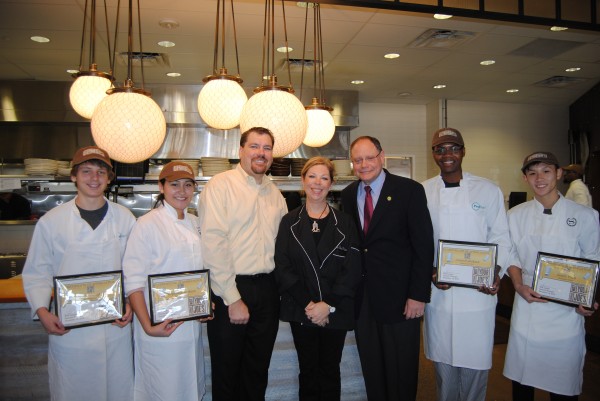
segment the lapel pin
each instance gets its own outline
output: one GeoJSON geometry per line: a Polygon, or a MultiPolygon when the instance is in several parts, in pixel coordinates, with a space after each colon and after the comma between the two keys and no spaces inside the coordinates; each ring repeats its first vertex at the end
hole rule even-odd
{"type": "Polygon", "coordinates": [[[391,201],[392,199],[391,195],[390,197],[389,195],[387,198],[387,201],[391,201]]]}

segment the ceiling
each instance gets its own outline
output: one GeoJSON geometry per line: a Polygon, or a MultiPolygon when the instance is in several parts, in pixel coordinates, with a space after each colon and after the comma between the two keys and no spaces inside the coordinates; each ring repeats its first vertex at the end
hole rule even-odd
{"type": "MultiPolygon", "coordinates": [[[[326,89],[357,90],[361,102],[425,104],[439,99],[521,103],[568,106],[600,81],[600,32],[577,30],[551,32],[548,27],[454,17],[448,20],[435,20],[431,15],[323,4],[321,10],[326,89]],[[464,41],[447,40],[432,47],[412,47],[411,43],[429,29],[471,32],[464,41]],[[535,83],[557,76],[580,79],[570,84],[563,78],[551,79],[551,87],[540,87],[535,83]],[[382,56],[390,52],[399,53],[398,59],[387,59],[382,56]],[[480,60],[496,60],[494,65],[480,66],[480,60]],[[578,72],[564,72],[569,67],[580,67],[578,72]],[[362,85],[352,85],[351,80],[364,80],[362,85]],[[433,89],[438,84],[446,85],[445,89],[433,89]],[[517,93],[507,93],[507,89],[519,89],[517,93]],[[438,47],[453,42],[457,43],[450,47],[438,47]]],[[[0,0],[0,80],[71,81],[66,69],[77,69],[79,64],[84,0],[0,0]],[[29,40],[34,34],[48,37],[51,42],[42,44],[29,40]]],[[[160,84],[200,85],[203,77],[212,73],[216,6],[216,0],[141,0],[143,51],[163,54],[158,65],[145,67],[145,85],[160,84]],[[170,29],[161,27],[158,22],[164,19],[176,21],[180,26],[170,29]],[[163,48],[156,44],[164,39],[174,42],[175,47],[163,48]],[[179,72],[181,76],[174,78],[165,76],[169,72],[179,72]]],[[[236,0],[234,4],[241,75],[248,93],[259,84],[261,79],[264,2],[259,0],[236,0]]],[[[302,58],[305,10],[292,2],[285,2],[289,46],[295,48],[289,58],[302,58]]],[[[127,0],[122,0],[117,52],[126,51],[127,0]]],[[[99,70],[108,70],[106,36],[103,31],[98,37],[96,49],[99,70]]],[[[227,21],[226,65],[230,73],[237,73],[230,25],[227,21]]],[[[109,23],[114,31],[116,0],[106,0],[109,4],[109,23]]],[[[118,84],[126,78],[126,67],[118,62],[115,73],[118,84]]],[[[283,45],[284,38],[279,16],[275,36],[276,45],[283,45]]],[[[305,72],[304,92],[312,92],[312,73],[305,72]]],[[[278,69],[279,84],[288,84],[287,71],[278,69]]],[[[297,93],[300,88],[299,73],[293,73],[292,81],[297,93]]],[[[141,73],[134,69],[134,82],[141,87],[141,73]]],[[[284,55],[276,53],[277,66],[282,66],[284,55]]],[[[276,2],[277,15],[281,16],[281,2],[276,2]]],[[[137,38],[137,23],[134,18],[134,34],[137,38]]],[[[140,50],[137,41],[133,50],[140,50]]],[[[313,58],[308,51],[305,58],[313,58]]]]}

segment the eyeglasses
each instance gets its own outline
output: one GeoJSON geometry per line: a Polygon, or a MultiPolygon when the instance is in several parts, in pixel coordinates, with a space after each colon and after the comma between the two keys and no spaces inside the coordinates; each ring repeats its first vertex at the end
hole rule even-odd
{"type": "Polygon", "coordinates": [[[457,145],[452,145],[454,146],[442,147],[437,147],[433,149],[433,153],[437,155],[444,155],[448,153],[454,154],[458,154],[463,148],[463,146],[457,145]]]}
{"type": "Polygon", "coordinates": [[[361,165],[365,162],[368,164],[372,164],[378,157],[381,153],[381,151],[379,151],[379,153],[377,155],[373,156],[369,156],[364,158],[358,159],[351,159],[352,163],[355,165],[361,165]]]}

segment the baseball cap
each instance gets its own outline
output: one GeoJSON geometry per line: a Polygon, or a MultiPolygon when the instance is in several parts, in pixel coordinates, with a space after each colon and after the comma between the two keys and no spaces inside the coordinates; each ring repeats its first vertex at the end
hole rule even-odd
{"type": "Polygon", "coordinates": [[[537,163],[543,163],[551,165],[555,165],[558,168],[560,165],[557,158],[553,153],[549,152],[542,151],[538,151],[531,154],[525,157],[521,170],[524,174],[527,167],[532,164],[537,163]]]}
{"type": "Polygon", "coordinates": [[[110,167],[113,168],[108,152],[96,146],[89,146],[78,149],[75,153],[73,157],[72,164],[74,166],[82,163],[89,160],[99,160],[105,163],[110,167]]]}
{"type": "Polygon", "coordinates": [[[432,148],[441,144],[446,143],[452,143],[464,146],[464,142],[461,133],[457,129],[451,128],[441,128],[434,132],[432,140],[432,148]]]}
{"type": "Polygon", "coordinates": [[[567,166],[563,166],[562,169],[566,171],[573,171],[580,175],[583,175],[583,167],[579,164],[571,164],[567,166]]]}
{"type": "Polygon", "coordinates": [[[172,161],[165,165],[162,170],[159,176],[159,180],[165,179],[168,181],[175,181],[181,179],[186,179],[195,180],[195,178],[192,167],[188,164],[183,162],[177,161],[172,161]]]}

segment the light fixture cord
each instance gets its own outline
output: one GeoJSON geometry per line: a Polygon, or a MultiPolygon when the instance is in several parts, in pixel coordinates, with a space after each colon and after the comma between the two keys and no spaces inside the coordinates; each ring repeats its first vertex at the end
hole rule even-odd
{"type": "Polygon", "coordinates": [[[231,0],[231,12],[233,28],[234,43],[236,58],[237,74],[239,77],[240,73],[239,60],[238,52],[237,35],[234,10],[233,0],[231,0]]]}
{"type": "Polygon", "coordinates": [[[80,52],[79,67],[79,71],[83,70],[83,58],[85,39],[86,28],[87,22],[88,0],[86,0],[85,5],[82,32],[81,41],[80,52]]]}

